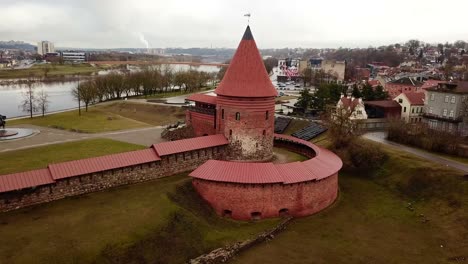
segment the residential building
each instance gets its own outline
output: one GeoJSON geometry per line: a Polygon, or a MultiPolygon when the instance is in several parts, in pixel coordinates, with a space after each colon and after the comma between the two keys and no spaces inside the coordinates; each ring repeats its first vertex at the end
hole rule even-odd
{"type": "Polygon", "coordinates": [[[464,117],[467,110],[468,82],[464,81],[458,82],[440,82],[437,87],[429,88],[426,89],[425,104],[423,117],[423,122],[427,123],[430,128],[438,130],[445,131],[452,133],[459,133],[463,135],[468,135],[468,126],[464,117]]]}
{"type": "Polygon", "coordinates": [[[404,92],[422,92],[421,86],[422,88],[423,84],[423,83],[411,77],[404,77],[399,79],[392,81],[386,83],[385,88],[389,95],[392,99],[396,98],[398,95],[404,92]]]}
{"type": "Polygon", "coordinates": [[[337,104],[337,111],[339,111],[343,109],[345,109],[351,112],[351,114],[350,119],[354,120],[358,120],[367,119],[367,114],[365,110],[365,106],[364,103],[361,98],[356,98],[349,96],[345,97],[344,95],[341,95],[341,97],[337,104]]]}
{"type": "Polygon", "coordinates": [[[40,55],[44,55],[48,53],[53,53],[55,52],[55,48],[53,43],[48,41],[40,41],[42,42],[38,42],[37,49],[37,53],[40,55]]]}
{"type": "Polygon", "coordinates": [[[422,117],[424,106],[424,102],[425,94],[423,93],[407,92],[403,92],[394,99],[398,103],[400,104],[401,108],[401,119],[408,123],[415,123],[422,122],[422,117]]]}
{"type": "Polygon", "coordinates": [[[339,83],[343,82],[345,77],[346,61],[327,60],[323,60],[321,64],[321,69],[325,72],[330,74],[336,78],[339,83]]]}

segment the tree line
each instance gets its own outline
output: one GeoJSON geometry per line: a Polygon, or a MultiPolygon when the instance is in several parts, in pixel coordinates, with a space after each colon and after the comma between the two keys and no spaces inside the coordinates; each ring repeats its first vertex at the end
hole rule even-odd
{"type": "Polygon", "coordinates": [[[81,82],[72,90],[72,94],[79,104],[83,103],[87,112],[89,104],[133,96],[147,96],[179,90],[187,93],[197,91],[206,86],[210,83],[214,85],[216,78],[216,73],[209,73],[195,70],[179,71],[173,71],[172,68],[158,65],[144,68],[143,70],[136,72],[131,72],[121,73],[115,72],[105,75],[81,82]]]}

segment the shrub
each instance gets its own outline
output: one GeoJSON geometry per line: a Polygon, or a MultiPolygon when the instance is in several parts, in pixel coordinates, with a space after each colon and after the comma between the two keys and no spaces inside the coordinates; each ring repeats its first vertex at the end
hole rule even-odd
{"type": "Polygon", "coordinates": [[[363,140],[356,140],[350,145],[348,149],[349,159],[351,163],[352,168],[368,170],[369,169],[374,169],[380,167],[384,163],[388,156],[381,148],[381,147],[375,144],[370,143],[363,140]]]}

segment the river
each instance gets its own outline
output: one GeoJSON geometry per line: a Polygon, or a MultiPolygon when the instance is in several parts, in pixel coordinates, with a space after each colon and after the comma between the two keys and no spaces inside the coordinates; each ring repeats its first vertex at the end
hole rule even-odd
{"type": "MultiPolygon", "coordinates": [[[[77,103],[74,99],[70,91],[78,85],[78,81],[65,81],[63,82],[49,82],[45,83],[41,82],[35,86],[35,91],[44,90],[48,95],[49,105],[48,112],[52,112],[70,109],[77,107],[77,103]]],[[[24,116],[28,116],[28,113],[22,111],[21,106],[22,101],[24,100],[22,94],[25,89],[25,86],[20,84],[12,84],[10,83],[6,85],[0,85],[0,114],[6,116],[9,118],[24,116]]],[[[175,71],[193,69],[200,71],[211,72],[218,72],[220,67],[207,65],[195,66],[191,66],[183,64],[172,64],[167,66],[170,67],[175,71]]],[[[97,75],[104,75],[110,72],[108,71],[100,71],[97,75]]],[[[8,81],[15,81],[13,78],[8,81]]]]}

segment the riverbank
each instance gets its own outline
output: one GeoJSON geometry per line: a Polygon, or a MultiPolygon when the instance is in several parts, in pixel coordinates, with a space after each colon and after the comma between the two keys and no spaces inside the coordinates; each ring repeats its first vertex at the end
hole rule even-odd
{"type": "Polygon", "coordinates": [[[0,79],[29,78],[27,77],[43,78],[48,79],[46,78],[52,77],[72,75],[86,75],[94,73],[103,70],[110,68],[106,65],[93,66],[90,64],[84,63],[82,64],[66,64],[62,65],[48,64],[38,64],[26,69],[12,69],[0,70],[0,79]]]}

